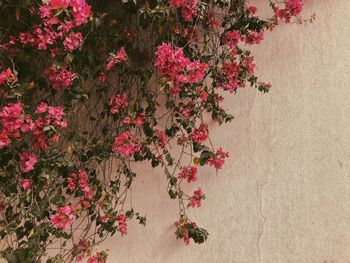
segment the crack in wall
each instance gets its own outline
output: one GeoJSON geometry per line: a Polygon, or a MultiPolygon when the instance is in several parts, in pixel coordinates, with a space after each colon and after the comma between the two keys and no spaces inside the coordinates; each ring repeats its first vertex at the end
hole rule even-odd
{"type": "Polygon", "coordinates": [[[261,239],[264,232],[264,225],[266,221],[266,218],[263,213],[263,201],[262,197],[263,191],[264,186],[268,184],[269,182],[268,176],[266,180],[262,182],[258,182],[257,189],[259,201],[259,206],[258,208],[260,216],[259,218],[258,225],[258,233],[257,240],[256,244],[259,262],[262,262],[261,253],[261,239]]]}

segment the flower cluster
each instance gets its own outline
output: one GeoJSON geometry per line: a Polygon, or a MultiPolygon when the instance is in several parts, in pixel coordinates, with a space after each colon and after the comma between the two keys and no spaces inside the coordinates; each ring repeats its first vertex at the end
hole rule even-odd
{"type": "Polygon", "coordinates": [[[120,95],[118,95],[112,96],[109,101],[109,104],[111,107],[110,111],[112,114],[119,113],[120,110],[126,108],[128,105],[127,99],[127,95],[124,93],[120,95]]]}
{"type": "Polygon", "coordinates": [[[31,183],[29,179],[25,179],[22,181],[22,185],[21,185],[23,190],[27,190],[31,188],[31,183]]]}
{"type": "Polygon", "coordinates": [[[272,17],[260,18],[256,7],[247,5],[247,1],[226,1],[168,0],[142,4],[138,1],[44,0],[18,1],[15,7],[8,0],[0,4],[1,27],[0,62],[0,191],[0,219],[6,231],[0,231],[4,244],[0,254],[6,261],[25,261],[28,257],[39,261],[49,256],[48,262],[84,260],[90,263],[101,263],[106,261],[108,254],[95,248],[108,237],[118,232],[123,236],[127,234],[129,221],[133,219],[144,225],[146,218],[138,213],[128,197],[136,176],[133,169],[136,162],[153,167],[161,167],[167,180],[167,190],[170,198],[177,201],[180,215],[175,225],[175,235],[189,245],[191,238],[196,244],[207,240],[208,232],[190,219],[191,208],[201,207],[205,196],[200,185],[187,192],[193,184],[198,182],[201,167],[208,166],[213,174],[222,168],[229,155],[209,137],[211,125],[228,123],[234,118],[225,109],[223,102],[230,93],[243,92],[242,88],[249,86],[263,92],[269,91],[272,84],[260,80],[255,74],[256,65],[250,47],[261,43],[265,35],[281,22],[304,22],[300,16],[304,4],[302,0],[269,1],[273,11],[272,17]],[[59,248],[46,253],[51,244],[60,244],[59,248]]]}
{"type": "Polygon", "coordinates": [[[16,138],[20,137],[20,133],[22,125],[24,125],[25,121],[25,119],[22,115],[23,108],[22,104],[18,103],[12,103],[5,106],[4,106],[0,112],[0,123],[2,128],[0,134],[0,148],[2,148],[10,144],[11,143],[10,138],[16,138]]]}
{"type": "Polygon", "coordinates": [[[63,40],[63,44],[64,46],[66,51],[71,52],[78,48],[81,43],[83,39],[82,33],[80,32],[76,33],[72,33],[65,37],[64,42],[63,40]]]}
{"type": "Polygon", "coordinates": [[[95,252],[97,253],[93,256],[87,259],[87,263],[105,263],[107,259],[107,257],[106,253],[95,252]]]}
{"type": "Polygon", "coordinates": [[[198,1],[196,0],[170,0],[170,5],[176,8],[181,8],[182,12],[182,15],[185,21],[190,21],[195,17],[197,16],[197,7],[198,1]]]}
{"type": "Polygon", "coordinates": [[[209,158],[207,162],[210,166],[214,166],[216,169],[217,170],[221,169],[224,163],[225,163],[225,159],[229,157],[229,153],[222,150],[222,148],[219,148],[213,156],[209,158]]]}
{"type": "Polygon", "coordinates": [[[76,219],[77,218],[74,212],[75,212],[76,208],[72,206],[66,205],[57,210],[55,213],[50,216],[50,218],[52,225],[56,228],[63,229],[65,230],[72,226],[71,225],[76,219]]]}
{"type": "Polygon", "coordinates": [[[185,57],[184,53],[182,48],[174,48],[168,43],[163,43],[157,47],[155,65],[160,75],[169,79],[169,80],[174,82],[174,92],[178,92],[181,84],[195,84],[201,82],[203,79],[208,66],[206,63],[201,63],[200,61],[196,60],[192,62],[189,58],[185,57]]]}
{"type": "Polygon", "coordinates": [[[126,157],[127,156],[131,156],[140,150],[140,145],[133,134],[129,131],[128,132],[124,132],[115,138],[114,144],[112,150],[113,152],[117,152],[121,155],[126,157]]]}
{"type": "Polygon", "coordinates": [[[83,170],[81,170],[77,173],[71,173],[68,178],[67,180],[68,184],[68,188],[72,191],[76,190],[77,186],[84,194],[84,198],[89,200],[90,199],[93,197],[92,188],[88,181],[89,181],[89,176],[87,172],[83,170]]]}
{"type": "Polygon", "coordinates": [[[54,49],[56,45],[63,44],[65,51],[71,52],[81,44],[82,40],[82,33],[80,32],[74,33],[72,30],[79,26],[88,22],[88,18],[92,16],[91,6],[86,3],[85,0],[71,0],[67,1],[51,0],[46,2],[48,3],[40,6],[40,13],[43,23],[40,25],[33,26],[32,30],[27,32],[19,32],[18,39],[14,37],[13,41],[17,41],[25,46],[33,46],[40,50],[54,49]],[[60,20],[56,14],[60,14],[63,9],[67,15],[66,19],[60,20]],[[73,22],[68,18],[73,17],[73,22]]]}
{"type": "Polygon", "coordinates": [[[127,232],[127,222],[128,218],[123,214],[119,214],[116,218],[116,219],[118,223],[118,230],[121,234],[122,236],[126,234],[127,232]]]}
{"type": "Polygon", "coordinates": [[[186,167],[187,166],[183,167],[182,167],[181,171],[178,175],[178,178],[181,179],[185,179],[188,183],[195,182],[198,180],[197,174],[198,170],[196,167],[192,166],[186,167]]]}
{"type": "Polygon", "coordinates": [[[126,52],[124,48],[120,48],[120,50],[116,53],[118,54],[111,54],[107,61],[106,70],[108,71],[112,69],[115,65],[123,62],[127,60],[127,56],[126,52]]]}
{"type": "Polygon", "coordinates": [[[64,89],[68,88],[72,86],[76,75],[70,71],[66,69],[60,69],[56,66],[54,65],[44,70],[46,71],[44,71],[45,76],[49,79],[51,83],[53,88],[57,90],[61,88],[65,88],[64,89]]]}
{"type": "Polygon", "coordinates": [[[88,18],[92,15],[91,8],[91,6],[86,3],[85,0],[49,0],[47,4],[42,6],[41,9],[47,9],[46,14],[51,15],[52,15],[51,9],[53,11],[60,9],[66,9],[70,8],[72,11],[73,18],[76,25],[77,26],[84,24],[88,22],[88,18]]]}
{"type": "Polygon", "coordinates": [[[0,73],[0,85],[5,84],[3,83],[7,84],[11,84],[16,81],[16,77],[11,70],[11,68],[10,70],[9,68],[5,70],[0,73]]]}
{"type": "Polygon", "coordinates": [[[190,135],[190,139],[195,142],[200,143],[201,143],[205,142],[208,138],[209,133],[208,131],[208,127],[206,123],[200,123],[202,124],[198,127],[200,128],[195,128],[193,131],[190,135]]]}
{"type": "Polygon", "coordinates": [[[282,20],[287,23],[289,23],[290,22],[292,17],[294,17],[298,16],[302,12],[304,4],[304,0],[287,0],[285,4],[285,7],[283,8],[282,9],[277,6],[274,7],[275,17],[278,20],[282,20]]]}
{"type": "Polygon", "coordinates": [[[201,205],[201,199],[202,201],[205,197],[205,196],[201,188],[199,186],[198,189],[194,191],[193,195],[190,198],[189,204],[187,204],[193,208],[202,206],[201,205]]]}
{"type": "Polygon", "coordinates": [[[34,169],[34,165],[36,164],[38,160],[36,155],[27,151],[25,151],[20,154],[20,164],[22,168],[22,171],[25,173],[32,171],[34,169]]]}

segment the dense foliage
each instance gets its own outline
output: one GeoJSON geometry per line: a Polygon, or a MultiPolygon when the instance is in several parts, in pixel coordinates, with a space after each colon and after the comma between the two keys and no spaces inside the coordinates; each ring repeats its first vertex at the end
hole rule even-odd
{"type": "Polygon", "coordinates": [[[192,240],[197,243],[203,243],[209,234],[188,217],[189,209],[200,207],[205,195],[200,187],[193,187],[193,193],[186,193],[181,186],[196,183],[200,166],[212,166],[214,170],[220,170],[229,154],[221,147],[215,148],[209,138],[207,121],[210,117],[221,125],[233,118],[221,106],[227,93],[235,93],[248,85],[266,93],[272,85],[258,80],[254,73],[254,58],[247,48],[262,41],[265,32],[282,23],[301,22],[302,0],[287,0],[283,2],[265,2],[272,7],[271,18],[262,19],[258,15],[258,10],[243,0],[95,0],[2,0],[0,4],[0,217],[1,257],[10,262],[69,262],[86,260],[90,263],[103,262],[108,258],[106,252],[98,252],[98,245],[110,235],[127,233],[128,221],[133,218],[145,225],[145,217],[125,205],[130,188],[136,175],[132,168],[134,163],[144,161],[143,165],[161,166],[168,181],[168,195],[179,202],[179,216],[174,227],[175,234],[187,244],[192,240]]]}

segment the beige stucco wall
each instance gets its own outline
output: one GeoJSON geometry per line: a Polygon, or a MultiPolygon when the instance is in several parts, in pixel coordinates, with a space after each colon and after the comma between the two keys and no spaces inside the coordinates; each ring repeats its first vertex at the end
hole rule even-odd
{"type": "MultiPolygon", "coordinates": [[[[306,0],[306,15],[316,12],[317,16],[315,23],[304,26],[291,25],[283,26],[266,36],[265,42],[255,51],[259,74],[265,80],[270,80],[274,86],[269,94],[263,95],[252,89],[241,90],[238,95],[227,98],[226,106],[236,117],[232,123],[223,128],[212,127],[212,138],[218,147],[222,145],[232,156],[220,174],[216,175],[212,169],[203,170],[199,183],[207,195],[202,208],[193,211],[192,218],[210,231],[210,238],[205,244],[185,247],[182,242],[175,240],[173,223],[177,216],[177,203],[169,199],[166,193],[166,182],[162,172],[143,169],[134,188],[133,203],[136,210],[147,215],[148,222],[146,227],[131,224],[128,235],[123,238],[117,236],[110,239],[105,246],[110,250],[109,262],[139,263],[148,262],[183,263],[242,262],[350,262],[350,68],[350,0],[306,0]]],[[[268,0],[255,0],[259,7],[264,5],[268,0]]]]}

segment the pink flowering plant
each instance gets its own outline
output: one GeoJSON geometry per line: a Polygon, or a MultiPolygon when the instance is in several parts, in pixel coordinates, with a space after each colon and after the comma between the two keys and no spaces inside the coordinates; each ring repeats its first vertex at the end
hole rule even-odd
{"type": "Polygon", "coordinates": [[[307,21],[300,17],[304,4],[303,0],[265,1],[271,8],[271,17],[261,18],[258,9],[245,0],[127,0],[119,1],[61,0],[2,0],[0,5],[0,258],[10,262],[106,262],[108,253],[98,250],[98,245],[109,236],[127,234],[129,221],[133,219],[144,225],[147,219],[137,212],[127,198],[135,177],[143,175],[134,171],[135,162],[160,168],[166,178],[169,197],[179,202],[179,218],[174,219],[174,233],[188,245],[191,241],[202,244],[207,238],[208,232],[190,219],[190,210],[205,206],[204,199],[208,196],[198,184],[202,166],[210,166],[214,173],[222,168],[229,155],[223,147],[215,147],[210,139],[210,127],[214,121],[220,125],[229,122],[233,117],[222,106],[224,98],[249,86],[263,92],[268,92],[272,84],[260,81],[254,74],[256,66],[249,48],[262,42],[265,34],[280,24],[307,21]]]}

